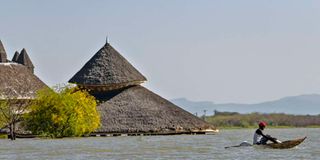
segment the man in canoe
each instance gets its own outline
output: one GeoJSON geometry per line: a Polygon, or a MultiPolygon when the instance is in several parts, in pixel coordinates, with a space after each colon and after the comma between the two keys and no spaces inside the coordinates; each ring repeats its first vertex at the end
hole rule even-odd
{"type": "Polygon", "coordinates": [[[281,141],[277,140],[278,139],[272,137],[269,135],[267,135],[263,134],[263,132],[264,128],[268,125],[267,124],[266,122],[260,122],[259,125],[259,127],[255,132],[253,139],[253,144],[256,145],[263,145],[267,144],[268,141],[272,141],[274,143],[281,143],[281,141]]]}

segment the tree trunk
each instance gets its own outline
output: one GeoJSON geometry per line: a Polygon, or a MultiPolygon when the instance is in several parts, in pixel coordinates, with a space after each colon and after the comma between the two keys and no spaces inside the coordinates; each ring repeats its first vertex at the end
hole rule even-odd
{"type": "Polygon", "coordinates": [[[16,126],[15,125],[16,123],[14,121],[13,126],[13,139],[16,140],[16,131],[15,133],[16,126]]]}
{"type": "Polygon", "coordinates": [[[14,125],[12,122],[10,125],[10,138],[11,140],[15,140],[14,129],[14,125]]]}

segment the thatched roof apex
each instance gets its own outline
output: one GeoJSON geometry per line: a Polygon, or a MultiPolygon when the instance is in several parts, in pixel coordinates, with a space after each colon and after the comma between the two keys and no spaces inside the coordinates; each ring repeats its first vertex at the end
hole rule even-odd
{"type": "Polygon", "coordinates": [[[0,41],[0,63],[4,63],[7,62],[7,55],[4,47],[1,40],[0,41]]]}
{"type": "Polygon", "coordinates": [[[30,58],[29,57],[29,56],[26,51],[25,48],[23,48],[18,57],[17,63],[24,65],[33,73],[34,71],[34,66],[30,58]]]}
{"type": "Polygon", "coordinates": [[[109,86],[113,86],[119,84],[123,84],[137,82],[134,84],[139,84],[147,79],[135,68],[116,50],[108,43],[106,43],[84,66],[81,70],[76,73],[68,82],[73,83],[83,86],[90,85],[109,86]]]}
{"type": "Polygon", "coordinates": [[[97,107],[101,115],[101,128],[97,130],[97,132],[120,133],[147,132],[152,132],[163,133],[180,131],[189,132],[196,130],[215,129],[215,127],[207,123],[201,119],[186,111],[145,88],[138,85],[139,86],[134,86],[124,89],[97,95],[93,95],[101,101],[106,100],[97,107]]]}
{"type": "Polygon", "coordinates": [[[12,59],[13,62],[18,62],[18,58],[20,54],[18,51],[16,51],[12,59]]]}
{"type": "Polygon", "coordinates": [[[10,99],[14,98],[21,99],[31,99],[35,97],[38,90],[48,86],[44,83],[29,70],[26,66],[16,63],[0,63],[0,99],[10,99]]]}
{"type": "Polygon", "coordinates": [[[34,68],[34,66],[25,48],[23,48],[18,57],[18,58],[17,62],[24,65],[28,67],[30,67],[34,68]]]}

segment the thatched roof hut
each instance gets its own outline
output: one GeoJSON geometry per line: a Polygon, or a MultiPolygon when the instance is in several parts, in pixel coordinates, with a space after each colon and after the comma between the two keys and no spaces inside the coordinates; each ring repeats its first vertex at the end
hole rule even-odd
{"type": "Polygon", "coordinates": [[[81,70],[76,73],[69,81],[69,83],[74,83],[81,87],[95,91],[105,91],[117,89],[133,85],[137,85],[143,83],[147,79],[136,69],[116,50],[108,43],[106,43],[84,66],[81,70]]]}
{"type": "Polygon", "coordinates": [[[206,122],[168,101],[156,94],[141,86],[131,86],[133,87],[126,88],[122,90],[96,95],[101,100],[106,100],[97,107],[101,114],[101,128],[96,132],[119,133],[161,133],[184,132],[195,132],[207,129],[214,129],[214,127],[206,122]]]}
{"type": "Polygon", "coordinates": [[[32,99],[36,96],[36,92],[40,89],[47,87],[44,83],[29,70],[26,66],[16,63],[0,63],[0,99],[9,99],[13,98],[20,99],[32,99]]]}
{"type": "Polygon", "coordinates": [[[3,63],[7,62],[7,55],[1,40],[0,41],[0,63],[3,63]]]}
{"type": "MultiPolygon", "coordinates": [[[[9,109],[17,114],[12,117],[7,117],[10,122],[10,124],[14,125],[15,129],[14,133],[24,134],[28,133],[22,125],[21,127],[21,113],[27,112],[27,107],[31,100],[35,98],[38,90],[49,87],[41,81],[38,77],[33,74],[34,67],[25,49],[22,50],[20,55],[17,51],[13,58],[12,62],[8,61],[4,48],[0,40],[0,58],[6,57],[0,61],[0,101],[7,100],[12,108],[9,109]]],[[[0,129],[1,132],[9,132],[8,125],[4,128],[0,129]]]]}
{"type": "Polygon", "coordinates": [[[97,133],[160,133],[166,134],[186,132],[203,132],[207,129],[215,130],[215,128],[201,119],[195,116],[156,94],[139,85],[147,79],[137,70],[108,43],[101,48],[69,82],[71,83],[75,83],[79,86],[87,89],[91,89],[90,93],[98,99],[100,103],[97,107],[101,115],[101,128],[97,129],[97,133]]]}
{"type": "Polygon", "coordinates": [[[44,88],[48,86],[42,82],[38,77],[33,74],[34,67],[25,49],[22,50],[21,55],[16,53],[13,59],[17,59],[17,62],[8,62],[6,54],[4,47],[0,40],[0,52],[1,58],[6,57],[0,61],[0,99],[31,99],[35,98],[37,90],[44,88]],[[6,59],[6,61],[3,60],[6,59]]]}

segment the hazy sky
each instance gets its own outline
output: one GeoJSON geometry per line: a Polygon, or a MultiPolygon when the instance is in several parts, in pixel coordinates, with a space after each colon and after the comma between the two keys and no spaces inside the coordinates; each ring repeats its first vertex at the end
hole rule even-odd
{"type": "Polygon", "coordinates": [[[111,44],[139,70],[147,77],[148,81],[145,86],[164,97],[169,99],[183,97],[193,100],[206,100],[218,103],[231,102],[252,103],[277,99],[285,96],[315,93],[320,93],[320,1],[302,0],[209,0],[116,0],[112,1],[92,0],[0,0],[0,38],[4,44],[10,60],[15,50],[26,48],[35,66],[35,72],[42,80],[50,86],[66,82],[104,45],[107,34],[111,44]]]}

